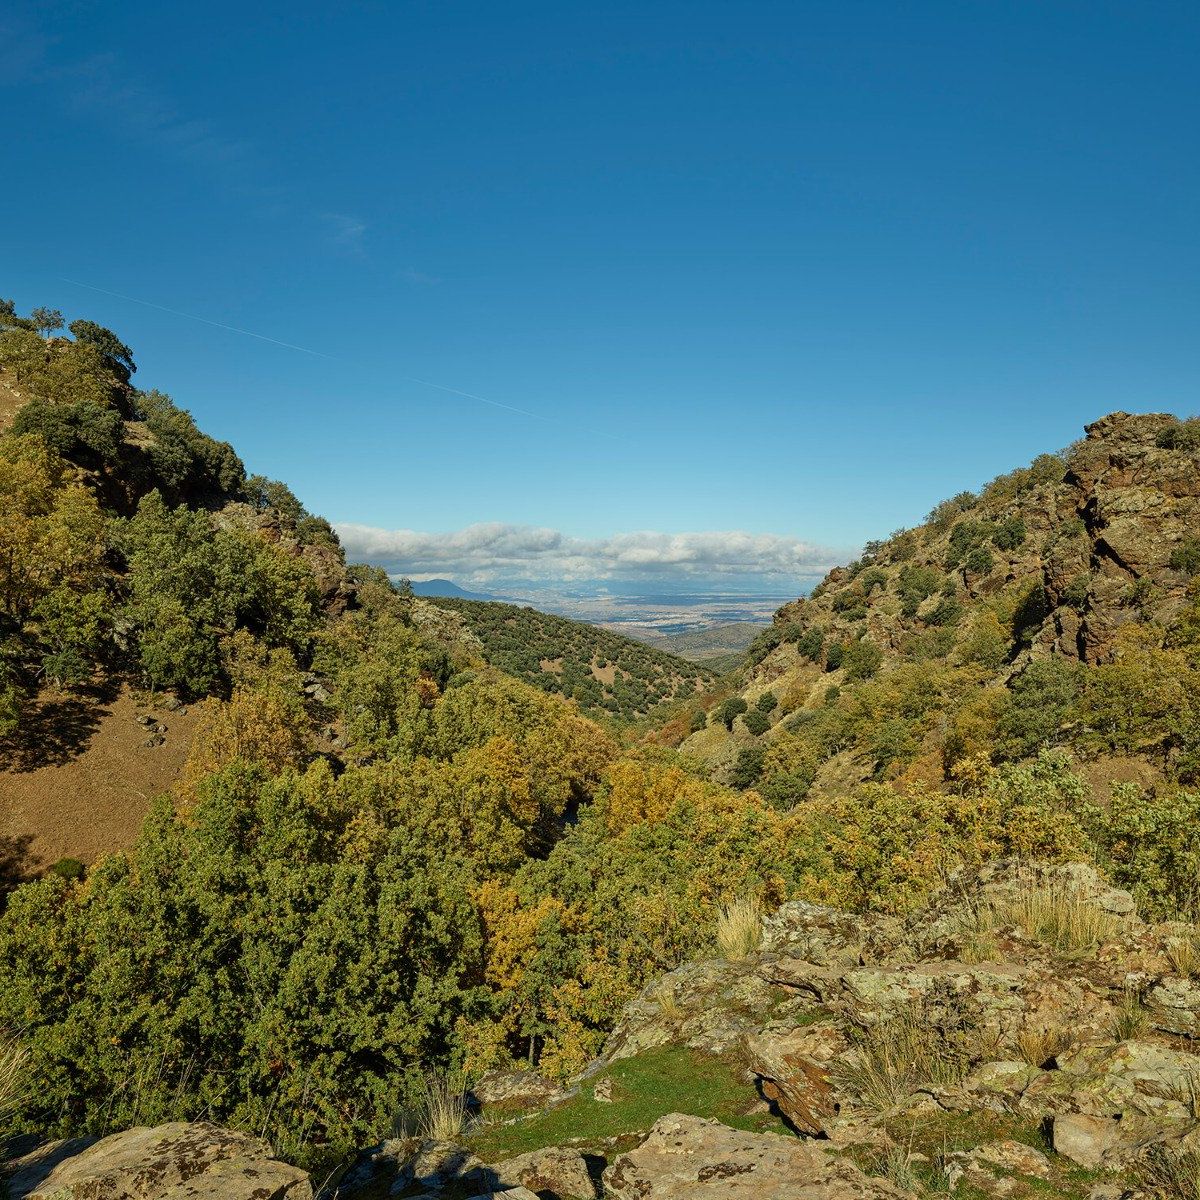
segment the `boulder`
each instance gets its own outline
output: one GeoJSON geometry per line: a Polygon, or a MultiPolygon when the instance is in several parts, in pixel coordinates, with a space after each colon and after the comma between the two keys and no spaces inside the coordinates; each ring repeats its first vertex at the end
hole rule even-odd
{"type": "Polygon", "coordinates": [[[176,1122],[152,1128],[139,1127],[93,1142],[59,1143],[53,1152],[39,1151],[9,1166],[8,1200],[146,1200],[312,1200],[313,1192],[307,1173],[276,1160],[267,1142],[204,1122],[176,1122]]]}
{"type": "Polygon", "coordinates": [[[494,1070],[484,1074],[471,1090],[473,1096],[481,1105],[502,1104],[511,1104],[524,1107],[542,1106],[557,1101],[566,1095],[563,1089],[543,1075],[531,1070],[494,1070]]]}
{"type": "Polygon", "coordinates": [[[827,1134],[830,1121],[837,1113],[839,1108],[830,1074],[831,1061],[849,1047],[846,1038],[836,1026],[827,1023],[782,1030],[771,1028],[746,1039],[746,1050],[750,1066],[758,1077],[764,1097],[775,1104],[791,1125],[799,1131],[811,1135],[827,1134]]]}
{"type": "Polygon", "coordinates": [[[509,1188],[524,1187],[535,1193],[549,1192],[565,1200],[596,1200],[596,1190],[582,1154],[573,1148],[552,1146],[524,1154],[498,1163],[487,1169],[498,1185],[509,1188]]]}
{"type": "Polygon", "coordinates": [[[674,1114],[661,1118],[638,1148],[619,1156],[604,1173],[605,1195],[613,1200],[912,1200],[912,1195],[885,1181],[868,1177],[850,1161],[829,1152],[813,1142],[770,1134],[753,1134],[731,1129],[715,1121],[674,1114]]]}
{"type": "Polygon", "coordinates": [[[1088,1169],[1099,1167],[1108,1153],[1120,1144],[1121,1134],[1117,1118],[1095,1116],[1078,1113],[1066,1113],[1055,1117],[1053,1121],[1053,1147],[1055,1152],[1088,1169]]]}

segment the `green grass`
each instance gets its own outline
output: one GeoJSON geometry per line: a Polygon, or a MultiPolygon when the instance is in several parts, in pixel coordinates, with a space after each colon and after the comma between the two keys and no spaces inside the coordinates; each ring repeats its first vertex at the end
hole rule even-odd
{"type": "MultiPolygon", "coordinates": [[[[885,1123],[885,1129],[895,1145],[918,1159],[914,1165],[915,1194],[925,1197],[944,1195],[945,1189],[939,1176],[943,1159],[952,1152],[969,1150],[987,1143],[1008,1139],[1026,1144],[1047,1154],[1052,1175],[1046,1180],[1023,1176],[1007,1176],[1020,1181],[1013,1195],[1024,1200],[1057,1197],[1061,1200],[1086,1200],[1096,1182],[1112,1178],[1104,1172],[1084,1169],[1057,1155],[1039,1125],[1023,1121],[1012,1115],[973,1112],[935,1114],[918,1118],[896,1118],[885,1123]]],[[[850,1148],[848,1155],[871,1174],[888,1174],[879,1151],[863,1146],[850,1148]]],[[[961,1182],[954,1194],[955,1200],[986,1200],[988,1194],[961,1182]]],[[[1003,1176],[1009,1174],[995,1167],[996,1174],[1003,1176]]]]}
{"type": "Polygon", "coordinates": [[[700,1056],[682,1047],[659,1048],[619,1062],[582,1085],[581,1093],[565,1103],[529,1119],[503,1125],[485,1123],[468,1138],[469,1147],[486,1161],[495,1161],[531,1150],[576,1139],[585,1144],[648,1130],[658,1118],[673,1112],[717,1119],[730,1126],[751,1131],[787,1132],[785,1125],[769,1114],[749,1112],[759,1102],[754,1086],[744,1079],[742,1070],[733,1062],[700,1056]],[[613,1079],[613,1103],[596,1102],[591,1089],[603,1078],[613,1079]]]}

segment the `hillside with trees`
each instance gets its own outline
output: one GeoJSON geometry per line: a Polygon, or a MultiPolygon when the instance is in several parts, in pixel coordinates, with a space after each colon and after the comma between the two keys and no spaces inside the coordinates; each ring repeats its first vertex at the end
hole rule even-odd
{"type": "MultiPolygon", "coordinates": [[[[1196,707],[1200,611],[1198,426],[1172,417],[1113,415],[1090,427],[1086,441],[938,507],[924,527],[896,533],[777,616],[736,685],[681,699],[704,675],[647,649],[621,667],[627,645],[511,607],[416,600],[371,568],[346,565],[334,532],[280,484],[256,477],[163,395],[133,387],[134,355],[108,330],[0,311],[0,383],[19,401],[0,443],[0,630],[3,658],[4,781],[52,749],[63,771],[104,732],[96,689],[116,689],[194,720],[181,768],[158,791],[133,842],[54,870],[23,870],[0,915],[0,1134],[82,1138],[181,1121],[205,1145],[249,1137],[352,1195],[474,1196],[519,1186],[550,1195],[710,1196],[763,1163],[765,1195],[911,1197],[938,1179],[1031,1173],[1045,1188],[982,1194],[1095,1196],[1093,1185],[1152,1188],[1188,1153],[1195,1114],[1200,836],[1196,707]],[[588,667],[630,680],[623,712],[640,714],[674,696],[670,726],[648,739],[588,717],[588,667]],[[561,1187],[516,1159],[553,1144],[578,1173],[561,1187]],[[542,657],[563,659],[570,639],[572,700],[547,688],[542,657]],[[501,670],[514,627],[546,641],[501,670]],[[772,1183],[781,1167],[840,1192],[772,1183]],[[690,1191],[661,1191],[670,1154],[690,1191]]],[[[185,1138],[188,1170],[211,1166],[185,1138]]]]}
{"type": "Polygon", "coordinates": [[[1094,779],[1168,788],[1200,782],[1200,712],[1195,703],[1200,675],[1200,497],[1195,482],[1200,461],[1200,424],[1165,415],[1114,414],[1089,426],[1084,441],[993,481],[978,494],[962,493],[936,507],[925,524],[868,545],[860,560],[831,572],[811,597],[786,605],[755,643],[739,691],[703,716],[695,712],[682,750],[720,780],[758,790],[782,809],[871,780],[944,787],[987,765],[1025,761],[1045,749],[1067,749],[1094,779]]]}
{"type": "Polygon", "coordinates": [[[522,606],[448,598],[431,598],[429,603],[460,615],[468,628],[479,638],[489,663],[549,693],[576,700],[583,710],[630,720],[650,715],[660,706],[691,697],[716,678],[708,668],[608,630],[522,606]]]}

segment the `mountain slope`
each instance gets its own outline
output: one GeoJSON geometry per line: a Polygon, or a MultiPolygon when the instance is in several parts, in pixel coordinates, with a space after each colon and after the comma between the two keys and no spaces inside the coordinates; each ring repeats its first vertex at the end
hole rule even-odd
{"type": "Polygon", "coordinates": [[[1043,455],[1032,464],[937,506],[924,525],[869,545],[860,561],[832,571],[810,597],[784,606],[752,648],[737,697],[688,738],[682,749],[702,760],[718,779],[760,787],[779,804],[882,777],[946,781],[980,753],[996,762],[1026,758],[1046,746],[1065,746],[1112,778],[1196,780],[1200,772],[1200,717],[1196,705],[1200,648],[1200,426],[1168,415],[1115,414],[1089,425],[1086,438],[1061,455],[1043,455]]]}
{"type": "Polygon", "coordinates": [[[458,614],[482,643],[489,663],[537,687],[576,700],[587,712],[605,712],[630,720],[649,714],[660,705],[689,697],[714,678],[710,669],[605,629],[525,607],[501,603],[430,597],[427,602],[458,614]]]}

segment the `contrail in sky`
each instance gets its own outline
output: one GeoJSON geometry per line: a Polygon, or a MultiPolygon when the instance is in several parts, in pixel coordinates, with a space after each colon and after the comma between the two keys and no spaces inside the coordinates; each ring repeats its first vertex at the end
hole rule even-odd
{"type": "MultiPolygon", "coordinates": [[[[215,321],[207,318],[60,276],[60,281],[87,290],[151,308],[156,310],[263,341],[274,345],[331,361],[352,365],[350,361],[277,339],[249,330],[215,321]]],[[[554,422],[552,418],[441,384],[406,376],[402,378],[406,381],[476,401],[500,409],[525,416],[531,419],[554,422]]]]}

